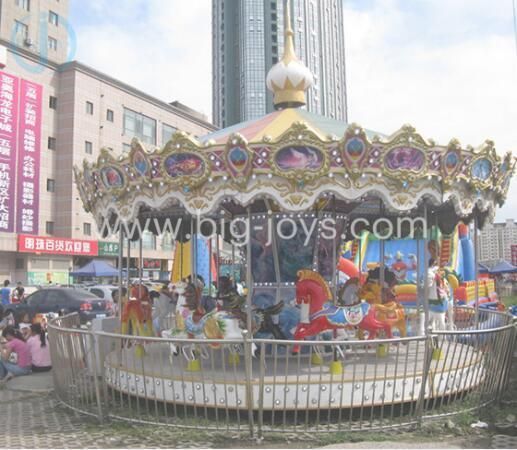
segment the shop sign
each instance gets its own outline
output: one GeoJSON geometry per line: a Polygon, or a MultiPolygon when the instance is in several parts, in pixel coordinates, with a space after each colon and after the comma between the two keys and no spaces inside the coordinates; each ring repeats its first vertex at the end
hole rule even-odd
{"type": "Polygon", "coordinates": [[[144,258],[143,261],[143,268],[146,269],[161,269],[161,260],[157,259],[148,259],[144,258]]]}
{"type": "Polygon", "coordinates": [[[18,235],[18,251],[26,253],[34,253],[53,254],[69,256],[98,256],[98,245],[97,241],[91,241],[60,238],[24,235],[18,235]]]}
{"type": "Polygon", "coordinates": [[[118,243],[99,241],[98,244],[98,256],[110,256],[117,257],[119,254],[119,243],[118,243]]]}

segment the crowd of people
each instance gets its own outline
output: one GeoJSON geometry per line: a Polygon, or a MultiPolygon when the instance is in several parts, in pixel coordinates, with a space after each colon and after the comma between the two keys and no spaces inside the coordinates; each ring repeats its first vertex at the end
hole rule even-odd
{"type": "Polygon", "coordinates": [[[27,375],[33,372],[43,372],[51,370],[51,363],[48,339],[46,331],[41,323],[33,323],[27,312],[21,313],[18,318],[14,318],[11,313],[4,313],[4,308],[0,305],[0,327],[1,331],[0,352],[0,383],[5,383],[10,379],[17,376],[27,375]]]}

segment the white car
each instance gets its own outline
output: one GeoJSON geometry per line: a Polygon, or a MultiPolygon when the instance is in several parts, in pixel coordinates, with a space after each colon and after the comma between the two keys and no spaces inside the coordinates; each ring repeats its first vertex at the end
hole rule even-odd
{"type": "Polygon", "coordinates": [[[107,301],[111,304],[113,303],[112,293],[118,290],[118,286],[112,285],[95,285],[93,286],[88,286],[81,288],[89,292],[90,292],[100,298],[107,301]]]}

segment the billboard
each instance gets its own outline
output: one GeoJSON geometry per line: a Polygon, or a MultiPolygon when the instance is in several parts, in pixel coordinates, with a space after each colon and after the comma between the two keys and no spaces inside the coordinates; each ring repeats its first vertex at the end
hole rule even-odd
{"type": "Polygon", "coordinates": [[[16,147],[17,137],[18,110],[19,98],[19,79],[3,72],[0,72],[0,232],[13,232],[15,219],[15,190],[16,168],[17,151],[16,147]]]}
{"type": "Polygon", "coordinates": [[[17,215],[17,233],[37,235],[38,231],[39,215],[39,196],[41,123],[42,90],[42,86],[22,79],[20,85],[20,100],[19,137],[17,181],[17,199],[16,203],[17,215]]]}

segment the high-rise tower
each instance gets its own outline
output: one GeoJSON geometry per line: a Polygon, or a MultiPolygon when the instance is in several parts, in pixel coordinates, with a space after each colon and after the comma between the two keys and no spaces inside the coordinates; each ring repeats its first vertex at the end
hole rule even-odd
{"type": "MultiPolygon", "coordinates": [[[[259,117],[274,110],[272,94],[266,89],[266,76],[269,69],[277,63],[284,47],[284,0],[212,0],[213,73],[213,120],[216,125],[223,127],[259,117]]],[[[289,0],[294,43],[297,55],[313,74],[314,83],[307,93],[307,109],[312,112],[337,119],[346,121],[345,58],[342,0],[289,0]]]]}

